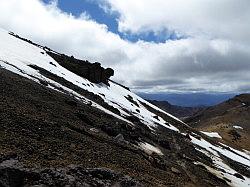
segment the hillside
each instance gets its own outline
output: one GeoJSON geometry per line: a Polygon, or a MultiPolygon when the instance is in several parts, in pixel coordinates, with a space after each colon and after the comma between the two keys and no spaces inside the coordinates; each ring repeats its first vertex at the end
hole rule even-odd
{"type": "Polygon", "coordinates": [[[207,107],[184,107],[170,104],[168,101],[164,101],[150,100],[146,100],[149,102],[163,110],[181,119],[185,119],[187,117],[192,116],[201,111],[205,109],[207,107]]]}
{"type": "Polygon", "coordinates": [[[194,116],[193,116],[186,120],[190,125],[200,130],[208,131],[217,132],[222,136],[222,141],[233,146],[233,145],[239,148],[250,150],[250,94],[241,94],[218,105],[208,108],[194,116]]]}
{"type": "Polygon", "coordinates": [[[109,80],[113,73],[111,69],[103,69],[99,63],[94,64],[61,54],[42,46],[35,44],[12,33],[0,29],[0,92],[0,186],[125,186],[250,186],[250,156],[246,153],[221,144],[216,140],[192,128],[177,118],[144,100],[121,85],[109,80]],[[76,71],[82,67],[84,71],[76,71]]]}

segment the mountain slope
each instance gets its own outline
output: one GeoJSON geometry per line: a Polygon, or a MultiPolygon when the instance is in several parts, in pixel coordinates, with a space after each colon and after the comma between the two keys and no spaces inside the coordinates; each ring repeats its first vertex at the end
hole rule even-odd
{"type": "Polygon", "coordinates": [[[165,111],[179,118],[184,119],[187,117],[192,116],[197,113],[205,109],[205,107],[184,107],[170,104],[170,103],[166,101],[148,100],[151,103],[165,111]]]}
{"type": "MultiPolygon", "coordinates": [[[[149,103],[122,86],[106,79],[99,79],[98,83],[90,82],[90,76],[79,76],[79,72],[68,71],[60,60],[63,55],[50,50],[46,48],[21,39],[0,29],[0,73],[1,77],[0,84],[1,95],[0,104],[0,120],[1,124],[0,133],[0,186],[11,186],[44,184],[48,186],[63,186],[67,185],[74,186],[110,186],[114,185],[129,186],[224,186],[232,185],[237,186],[248,186],[250,182],[250,157],[245,153],[228,147],[191,128],[177,118],[169,114],[149,103]]],[[[70,57],[65,57],[68,64],[70,57]]]]}
{"type": "Polygon", "coordinates": [[[222,140],[224,143],[244,149],[250,150],[250,94],[241,94],[227,101],[215,106],[210,107],[194,116],[193,116],[186,120],[190,125],[204,131],[209,131],[218,132],[222,136],[222,140]]]}

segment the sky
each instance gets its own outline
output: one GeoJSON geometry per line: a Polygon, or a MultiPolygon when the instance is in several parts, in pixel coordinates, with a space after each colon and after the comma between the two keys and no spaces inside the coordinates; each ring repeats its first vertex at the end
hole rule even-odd
{"type": "Polygon", "coordinates": [[[244,0],[165,0],[60,0],[56,1],[46,0],[0,0],[0,27],[18,34],[24,37],[63,53],[94,62],[98,61],[105,67],[112,67],[115,71],[114,80],[128,86],[134,91],[142,93],[237,93],[250,92],[250,0],[244,0]]]}

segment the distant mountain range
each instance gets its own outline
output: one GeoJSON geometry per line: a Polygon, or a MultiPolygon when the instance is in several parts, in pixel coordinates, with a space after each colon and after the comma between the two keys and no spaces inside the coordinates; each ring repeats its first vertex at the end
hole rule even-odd
{"type": "Polygon", "coordinates": [[[136,93],[145,99],[149,100],[166,101],[173,105],[188,107],[212,106],[218,104],[235,96],[238,93],[151,93],[153,94],[147,93],[136,93]]]}
{"type": "Polygon", "coordinates": [[[148,101],[156,106],[169,113],[181,119],[186,119],[184,118],[192,116],[201,111],[205,109],[207,107],[186,107],[174,105],[171,104],[167,101],[162,101],[150,100],[146,100],[148,101]]]}
{"type": "Polygon", "coordinates": [[[173,105],[166,101],[147,100],[151,103],[155,105],[169,113],[178,117],[184,121],[191,126],[201,131],[213,133],[218,133],[222,138],[222,142],[230,145],[237,148],[243,149],[250,150],[250,94],[242,94],[234,97],[219,104],[213,106],[207,107],[185,107],[173,105]]]}

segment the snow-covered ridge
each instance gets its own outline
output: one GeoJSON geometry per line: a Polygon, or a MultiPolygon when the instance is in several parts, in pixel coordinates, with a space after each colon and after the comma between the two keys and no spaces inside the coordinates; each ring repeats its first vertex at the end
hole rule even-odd
{"type": "MultiPolygon", "coordinates": [[[[5,30],[0,30],[0,37],[1,41],[0,46],[0,66],[20,75],[25,77],[36,81],[43,80],[49,83],[49,87],[55,89],[55,84],[57,88],[58,87],[62,88],[66,91],[79,98],[80,98],[79,94],[70,89],[44,76],[36,70],[29,65],[37,66],[46,70],[53,74],[58,76],[79,87],[95,94],[102,98],[107,104],[112,106],[120,111],[121,115],[120,119],[122,119],[127,122],[129,122],[124,118],[127,116],[133,115],[139,118],[143,123],[147,125],[151,128],[156,127],[158,124],[175,131],[179,131],[179,129],[170,124],[164,120],[160,117],[155,118],[155,114],[146,109],[146,107],[141,103],[146,103],[147,105],[168,115],[173,118],[173,116],[152,105],[138,96],[128,90],[113,82],[109,82],[110,86],[101,83],[99,84],[95,84],[86,79],[79,76],[66,69],[59,64],[52,58],[50,57],[42,47],[38,47],[17,38],[11,35],[5,30]],[[131,98],[136,104],[135,104],[127,98],[131,98]]],[[[107,113],[111,114],[116,117],[118,116],[100,106],[96,104],[93,106],[103,110],[107,113]]],[[[179,119],[175,118],[176,120],[180,121],[179,119]]],[[[82,95],[81,98],[85,98],[82,95]]]]}

